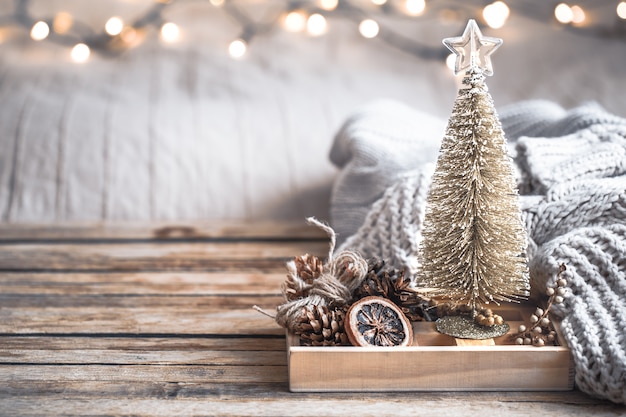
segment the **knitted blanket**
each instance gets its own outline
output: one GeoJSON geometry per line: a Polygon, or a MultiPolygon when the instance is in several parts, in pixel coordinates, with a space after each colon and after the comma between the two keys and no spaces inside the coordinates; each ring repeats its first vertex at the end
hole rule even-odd
{"type": "MultiPolygon", "coordinates": [[[[500,116],[516,164],[523,217],[529,236],[529,256],[532,292],[535,297],[542,296],[547,284],[552,284],[560,264],[564,263],[571,293],[554,311],[562,320],[563,335],[574,357],[577,387],[586,393],[618,403],[626,402],[626,120],[608,113],[595,103],[589,103],[568,111],[553,103],[541,101],[516,103],[502,109],[500,116]]],[[[335,140],[330,158],[342,171],[336,182],[331,202],[331,224],[342,234],[341,249],[359,250],[364,257],[380,257],[396,268],[403,268],[414,274],[418,268],[417,252],[427,190],[436,156],[431,149],[438,148],[445,124],[397,104],[382,102],[373,104],[347,121],[335,140]],[[399,109],[389,120],[382,116],[399,109]],[[425,121],[426,130],[419,130],[421,120],[425,121]],[[440,135],[434,132],[441,125],[440,135]],[[368,198],[354,198],[355,194],[368,198]]]]}

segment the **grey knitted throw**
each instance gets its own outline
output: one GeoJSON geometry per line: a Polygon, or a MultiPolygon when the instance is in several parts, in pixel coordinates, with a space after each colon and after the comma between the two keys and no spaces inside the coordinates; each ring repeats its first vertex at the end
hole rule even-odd
{"type": "MultiPolygon", "coordinates": [[[[541,294],[555,276],[561,262],[567,265],[566,277],[570,283],[571,295],[554,312],[561,317],[564,337],[573,354],[578,388],[587,393],[619,403],[626,402],[626,119],[607,113],[598,104],[590,103],[568,111],[553,103],[541,101],[516,103],[502,109],[500,116],[518,171],[518,182],[524,219],[528,231],[531,283],[534,295],[541,294]]],[[[417,255],[426,194],[436,156],[431,149],[438,148],[445,124],[394,103],[382,102],[373,104],[347,121],[336,139],[330,158],[343,170],[337,180],[331,202],[331,223],[343,236],[341,249],[359,250],[364,257],[383,257],[393,266],[414,273],[418,270],[417,255]],[[388,119],[383,116],[398,110],[396,116],[388,119]],[[365,199],[352,198],[353,194],[363,195],[365,199]],[[419,130],[421,119],[427,129],[419,130]]]]}

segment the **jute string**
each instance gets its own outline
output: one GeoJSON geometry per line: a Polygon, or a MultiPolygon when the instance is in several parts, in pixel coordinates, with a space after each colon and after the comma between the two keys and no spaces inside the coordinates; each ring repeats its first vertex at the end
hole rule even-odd
{"type": "Polygon", "coordinates": [[[290,330],[294,328],[306,307],[315,305],[320,306],[326,306],[330,308],[345,306],[351,304],[353,291],[360,286],[368,271],[367,261],[358,253],[353,251],[342,251],[335,256],[334,251],[336,243],[336,234],[332,228],[310,216],[307,222],[318,227],[326,232],[330,239],[328,258],[324,265],[321,275],[313,281],[310,285],[297,275],[297,271],[294,260],[287,263],[287,267],[290,278],[299,288],[307,288],[306,296],[290,301],[283,286],[283,292],[286,302],[278,306],[275,317],[255,306],[257,310],[275,319],[278,324],[290,330]]]}

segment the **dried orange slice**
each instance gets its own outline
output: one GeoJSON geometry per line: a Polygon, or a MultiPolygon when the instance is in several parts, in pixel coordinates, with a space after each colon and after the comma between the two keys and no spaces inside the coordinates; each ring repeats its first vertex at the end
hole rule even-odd
{"type": "Polygon", "coordinates": [[[370,296],[355,302],[348,311],[344,322],[346,333],[352,345],[359,346],[379,346],[383,347],[396,346],[411,346],[413,339],[413,335],[411,323],[400,309],[392,302],[384,297],[370,296]]]}

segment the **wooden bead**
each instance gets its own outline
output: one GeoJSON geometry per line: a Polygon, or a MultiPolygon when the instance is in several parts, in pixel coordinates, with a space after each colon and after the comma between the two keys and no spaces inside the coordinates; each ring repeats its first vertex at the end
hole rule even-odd
{"type": "Polygon", "coordinates": [[[553,295],[555,291],[553,287],[552,289],[551,287],[546,289],[546,295],[551,296],[553,295]]]}

